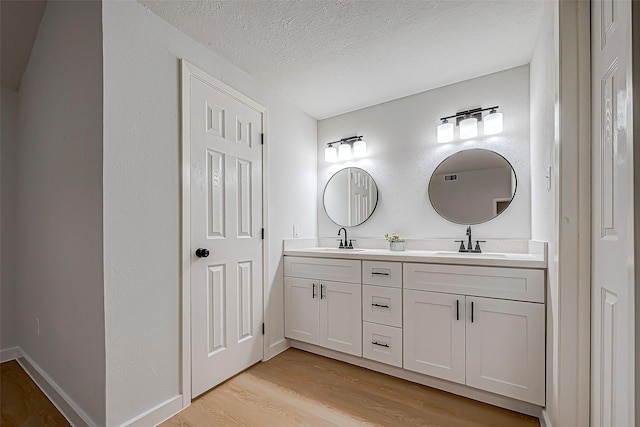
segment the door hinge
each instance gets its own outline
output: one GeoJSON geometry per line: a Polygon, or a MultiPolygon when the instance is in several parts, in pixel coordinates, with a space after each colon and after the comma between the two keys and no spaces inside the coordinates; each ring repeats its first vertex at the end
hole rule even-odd
{"type": "Polygon", "coordinates": [[[264,240],[265,236],[265,230],[263,227],[261,230],[261,239],[264,240]]]}
{"type": "Polygon", "coordinates": [[[264,133],[261,133],[261,145],[264,145],[264,133]]]}
{"type": "Polygon", "coordinates": [[[265,323],[262,323],[262,335],[265,335],[265,323]]]}

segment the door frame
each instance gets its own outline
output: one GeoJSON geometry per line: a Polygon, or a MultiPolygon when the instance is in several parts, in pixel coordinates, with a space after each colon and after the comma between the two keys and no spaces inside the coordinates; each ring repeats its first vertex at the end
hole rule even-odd
{"type": "Polygon", "coordinates": [[[556,40],[555,53],[557,62],[556,125],[553,181],[555,188],[555,259],[550,259],[549,264],[556,263],[556,274],[554,279],[558,284],[558,335],[553,342],[557,345],[557,359],[550,357],[554,366],[547,365],[547,370],[552,369],[557,375],[547,375],[547,379],[555,379],[557,384],[547,384],[547,405],[541,412],[546,425],[551,426],[577,425],[588,426],[590,413],[590,362],[591,344],[590,340],[591,292],[591,148],[590,11],[591,1],[557,0],[554,6],[557,14],[555,29],[558,33],[556,40]],[[551,406],[553,414],[548,413],[551,406]]]}
{"type": "MultiPolygon", "coordinates": [[[[268,223],[266,206],[267,196],[267,155],[266,151],[268,114],[267,109],[248,97],[202,69],[182,58],[180,60],[181,82],[181,177],[182,181],[181,192],[181,281],[180,285],[181,323],[181,346],[180,387],[182,398],[182,409],[188,407],[192,401],[191,384],[191,285],[190,277],[191,257],[191,185],[191,149],[190,126],[191,117],[190,102],[190,78],[194,76],[208,84],[212,84],[218,90],[261,113],[262,119],[263,144],[262,149],[262,228],[268,223]]],[[[268,263],[268,247],[265,230],[265,235],[262,241],[262,318],[264,323],[266,317],[266,306],[265,285],[267,281],[268,263]]],[[[267,340],[266,332],[263,336],[263,361],[267,340]]]]}

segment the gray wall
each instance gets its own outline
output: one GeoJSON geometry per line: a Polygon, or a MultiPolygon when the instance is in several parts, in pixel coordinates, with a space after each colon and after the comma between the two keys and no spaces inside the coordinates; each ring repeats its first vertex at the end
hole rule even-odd
{"type": "Polygon", "coordinates": [[[102,208],[102,24],[101,2],[48,2],[19,92],[19,134],[20,144],[17,167],[16,232],[15,260],[17,268],[16,295],[16,335],[21,348],[93,422],[102,425],[105,421],[105,345],[104,326],[102,208]],[[36,319],[40,319],[40,335],[36,334],[36,319]]]}
{"type": "Polygon", "coordinates": [[[260,83],[179,31],[136,2],[104,2],[103,6],[105,95],[104,106],[104,159],[105,299],[106,319],[108,425],[119,425],[179,395],[181,366],[180,253],[181,170],[180,165],[180,58],[184,58],[268,108],[266,151],[268,158],[266,182],[267,214],[266,233],[268,254],[265,289],[267,358],[285,347],[282,266],[282,238],[291,236],[293,224],[298,224],[302,237],[315,237],[317,223],[316,208],[316,121],[292,106],[260,83]]]}
{"type": "Polygon", "coordinates": [[[1,125],[0,146],[0,191],[1,195],[0,232],[0,326],[0,351],[17,346],[15,331],[15,283],[16,279],[15,272],[16,253],[15,249],[16,235],[16,192],[18,149],[18,93],[9,89],[2,88],[1,97],[1,114],[0,121],[1,125]]]}
{"type": "Polygon", "coordinates": [[[323,120],[318,122],[318,154],[319,236],[334,236],[338,228],[329,219],[322,208],[322,193],[328,179],[339,169],[350,166],[360,167],[368,172],[376,182],[379,190],[378,206],[369,220],[362,225],[353,228],[348,235],[355,237],[381,237],[387,232],[396,232],[407,238],[451,238],[453,250],[457,249],[453,240],[464,236],[465,227],[445,220],[434,210],[429,201],[427,188],[431,175],[440,162],[455,152],[470,148],[485,148],[503,155],[513,165],[518,181],[518,188],[513,202],[503,214],[488,222],[475,226],[474,235],[480,238],[510,238],[527,239],[531,237],[530,204],[529,104],[529,66],[519,67],[421,93],[323,120]],[[499,105],[504,115],[504,133],[485,137],[479,131],[479,137],[467,140],[455,139],[452,143],[440,144],[436,142],[436,128],[440,123],[439,118],[470,108],[494,106],[499,105]],[[365,158],[348,162],[326,163],[323,154],[327,142],[353,135],[363,135],[367,143],[368,154],[365,158]]]}

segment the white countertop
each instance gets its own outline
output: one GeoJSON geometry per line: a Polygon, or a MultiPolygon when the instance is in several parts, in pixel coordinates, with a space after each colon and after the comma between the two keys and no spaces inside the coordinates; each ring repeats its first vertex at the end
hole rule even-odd
{"type": "Polygon", "coordinates": [[[337,258],[363,260],[426,263],[483,266],[526,268],[547,269],[547,262],[543,254],[519,253],[461,253],[452,251],[426,250],[391,251],[387,249],[366,249],[362,248],[350,249],[343,249],[320,247],[310,247],[306,248],[285,248],[284,255],[289,256],[294,256],[324,258],[337,258]]]}

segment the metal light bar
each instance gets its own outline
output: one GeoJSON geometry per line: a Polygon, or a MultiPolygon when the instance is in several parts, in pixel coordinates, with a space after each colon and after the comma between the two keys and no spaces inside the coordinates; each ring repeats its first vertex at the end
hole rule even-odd
{"type": "Polygon", "coordinates": [[[482,108],[478,108],[457,112],[456,114],[449,116],[440,118],[441,121],[452,118],[456,118],[456,124],[460,124],[458,123],[465,118],[470,117],[475,117],[478,121],[482,121],[482,112],[489,110],[498,109],[500,106],[492,106],[494,107],[482,108]]]}

